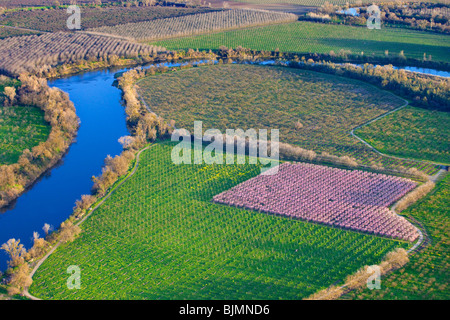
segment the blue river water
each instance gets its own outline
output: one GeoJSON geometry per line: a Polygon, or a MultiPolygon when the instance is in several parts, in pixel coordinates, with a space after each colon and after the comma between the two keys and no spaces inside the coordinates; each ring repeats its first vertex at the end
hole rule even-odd
{"type": "MultiPolygon", "coordinates": [[[[20,197],[12,208],[0,215],[0,245],[11,238],[20,239],[27,249],[32,246],[32,237],[34,230],[44,235],[42,228],[46,222],[58,229],[61,222],[68,218],[72,211],[75,201],[83,194],[89,194],[92,186],[91,177],[100,173],[105,158],[108,154],[112,156],[120,153],[122,148],[118,141],[119,137],[129,134],[126,126],[124,108],[121,104],[121,93],[119,89],[112,86],[115,72],[108,70],[102,70],[56,80],[49,83],[50,86],[58,87],[69,94],[71,100],[75,105],[77,114],[81,121],[76,141],[71,146],[59,165],[33,185],[31,189],[20,197]]],[[[0,270],[6,270],[7,254],[1,249],[0,256],[0,270]]]]}
{"type": "MultiPolygon", "coordinates": [[[[76,112],[81,121],[76,140],[71,146],[61,162],[20,197],[13,206],[0,214],[0,244],[4,243],[11,238],[20,239],[27,249],[31,248],[33,232],[37,231],[41,236],[45,235],[42,228],[46,222],[56,228],[71,214],[76,200],[83,194],[89,194],[92,186],[91,176],[101,174],[101,168],[107,155],[115,156],[121,152],[122,148],[118,141],[120,137],[129,134],[125,122],[126,115],[121,100],[121,91],[113,85],[115,74],[129,69],[94,71],[48,82],[50,86],[58,87],[69,94],[71,101],[75,104],[76,112]]],[[[414,72],[421,72],[448,77],[449,73],[430,69],[424,70],[416,70],[410,67],[401,67],[414,72]]],[[[4,251],[0,249],[0,270],[6,270],[8,257],[4,251]]],[[[165,63],[166,66],[177,66],[181,63],[165,63]]],[[[259,62],[259,64],[273,64],[274,61],[259,62]]]]}

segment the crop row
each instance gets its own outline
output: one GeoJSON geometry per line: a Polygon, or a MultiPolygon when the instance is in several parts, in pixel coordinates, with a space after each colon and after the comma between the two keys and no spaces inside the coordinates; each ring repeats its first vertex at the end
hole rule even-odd
{"type": "MultiPolygon", "coordinates": [[[[112,26],[127,23],[133,23],[157,19],[162,19],[172,17],[181,16],[199,13],[213,11],[213,9],[207,8],[181,8],[156,6],[148,7],[121,7],[117,6],[101,7],[88,7],[86,6],[81,8],[81,29],[93,28],[105,26],[112,26]]],[[[5,13],[1,23],[10,26],[20,27],[49,32],[68,31],[66,23],[69,16],[65,7],[60,9],[38,10],[31,10],[11,11],[5,13]]]]}
{"type": "Polygon", "coordinates": [[[65,63],[78,61],[82,59],[96,59],[100,58],[107,59],[110,55],[115,55],[119,57],[131,57],[143,54],[147,55],[164,50],[160,47],[151,46],[133,43],[123,40],[108,37],[91,35],[80,33],[66,33],[60,32],[46,34],[9,38],[0,40],[0,71],[15,75],[25,72],[33,72],[54,66],[60,63],[65,63]]]}
{"type": "Polygon", "coordinates": [[[366,263],[377,263],[385,253],[402,244],[397,241],[317,225],[215,204],[211,202],[213,196],[258,174],[260,165],[174,165],[171,160],[172,144],[158,144],[142,153],[137,172],[113,193],[97,211],[82,224],[83,231],[78,239],[53,253],[36,272],[31,291],[37,297],[55,299],[232,299],[299,299],[344,278],[366,263]],[[68,290],[66,284],[68,276],[66,269],[71,265],[81,266],[82,290],[68,290]]]}
{"type": "Polygon", "coordinates": [[[417,229],[405,219],[390,211],[387,206],[399,199],[416,186],[411,180],[356,170],[352,171],[309,164],[294,164],[284,163],[278,167],[279,171],[273,175],[260,175],[214,197],[215,202],[268,213],[287,216],[352,230],[370,233],[376,235],[413,241],[418,237],[417,229]]]}
{"type": "Polygon", "coordinates": [[[424,36],[423,32],[412,30],[384,27],[375,33],[368,28],[343,25],[335,25],[309,22],[305,21],[297,21],[297,22],[234,30],[159,41],[154,42],[169,49],[187,49],[192,48],[201,50],[218,49],[222,46],[235,48],[239,46],[256,50],[272,51],[277,48],[282,52],[289,52],[306,53],[310,52],[323,53],[329,53],[333,51],[337,54],[342,50],[355,55],[363,53],[367,57],[373,55],[384,58],[386,53],[391,57],[397,57],[402,50],[405,57],[423,60],[424,52],[427,57],[432,56],[432,61],[448,62],[448,36],[443,34],[429,33],[424,36]]]}
{"type": "Polygon", "coordinates": [[[168,18],[136,23],[131,23],[108,27],[93,28],[88,30],[90,32],[111,34],[123,37],[139,40],[152,40],[180,36],[184,36],[223,30],[260,25],[293,21],[297,20],[297,16],[289,13],[282,13],[259,10],[232,9],[234,10],[228,10],[191,15],[180,17],[168,18]]]}
{"type": "Polygon", "coordinates": [[[435,161],[443,163],[450,163],[450,132],[447,125],[450,121],[450,114],[447,112],[432,111],[418,108],[408,107],[385,117],[377,121],[355,131],[356,134],[367,141],[383,153],[391,154],[396,156],[435,161]]]}

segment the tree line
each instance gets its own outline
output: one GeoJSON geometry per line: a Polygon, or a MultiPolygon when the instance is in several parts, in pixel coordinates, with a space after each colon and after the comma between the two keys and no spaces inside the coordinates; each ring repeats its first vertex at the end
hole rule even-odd
{"type": "Polygon", "coordinates": [[[406,98],[413,100],[415,105],[425,108],[443,111],[450,111],[450,82],[448,79],[439,77],[432,77],[402,70],[394,69],[393,65],[375,66],[367,63],[361,66],[347,63],[341,64],[325,61],[316,61],[302,57],[302,59],[295,61],[294,67],[342,76],[360,80],[367,82],[383,89],[391,90],[406,98]]]}
{"type": "MultiPolygon", "coordinates": [[[[317,292],[316,292],[304,300],[337,300],[344,294],[356,289],[361,288],[366,285],[375,271],[372,266],[368,266],[366,265],[353,274],[349,275],[345,280],[345,284],[341,286],[333,285],[327,288],[317,292]]],[[[380,271],[380,276],[385,275],[406,265],[409,261],[408,252],[402,248],[398,248],[386,254],[386,255],[380,264],[376,266],[380,271]]]]}
{"type": "Polygon", "coordinates": [[[42,238],[38,232],[33,232],[33,245],[28,251],[20,241],[14,238],[10,239],[5,243],[0,246],[0,249],[4,251],[9,255],[8,268],[3,276],[0,271],[0,278],[5,278],[7,285],[7,291],[9,295],[13,295],[20,294],[24,289],[29,287],[33,283],[30,275],[32,266],[39,258],[43,256],[59,241],[65,243],[73,241],[77,235],[81,233],[81,229],[70,220],[62,222],[58,231],[52,232],[52,228],[49,224],[45,223],[42,229],[45,234],[42,238]]]}
{"type": "Polygon", "coordinates": [[[17,163],[9,165],[0,166],[0,207],[6,206],[14,200],[44,172],[53,166],[62,156],[68,148],[75,136],[79,125],[79,120],[76,115],[74,105],[69,99],[68,95],[59,89],[49,87],[46,80],[39,77],[22,74],[19,78],[21,85],[17,90],[13,87],[5,87],[5,93],[7,97],[4,102],[7,106],[17,104],[28,106],[35,106],[44,111],[44,118],[51,125],[51,130],[47,140],[32,148],[24,150],[17,163]]]}
{"type": "MultiPolygon", "coordinates": [[[[450,5],[443,3],[419,2],[398,1],[382,3],[379,7],[380,9],[380,17],[383,24],[392,27],[400,27],[426,31],[430,31],[447,34],[450,33],[450,5]]],[[[344,6],[333,5],[327,2],[314,12],[310,12],[300,19],[329,23],[362,26],[366,26],[368,20],[370,15],[367,9],[369,6],[352,5],[359,8],[356,15],[346,13],[351,7],[350,3],[344,6]]]]}

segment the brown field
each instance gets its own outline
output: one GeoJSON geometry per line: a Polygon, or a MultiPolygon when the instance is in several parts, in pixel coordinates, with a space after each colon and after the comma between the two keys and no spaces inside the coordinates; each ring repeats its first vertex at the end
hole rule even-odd
{"type": "Polygon", "coordinates": [[[155,53],[163,49],[162,48],[134,43],[109,37],[89,35],[82,33],[71,33],[59,32],[57,33],[48,33],[38,36],[33,35],[29,36],[9,38],[0,41],[0,71],[13,75],[17,75],[23,72],[41,72],[59,64],[79,61],[82,59],[89,60],[104,59],[109,59],[112,54],[118,57],[131,57],[144,54],[147,55],[155,53]]]}
{"type": "MultiPolygon", "coordinates": [[[[81,29],[94,28],[104,26],[112,26],[127,23],[133,23],[158,19],[182,16],[213,11],[218,9],[200,8],[185,8],[163,7],[125,7],[112,6],[103,8],[95,7],[81,7],[81,29]]],[[[1,20],[0,24],[11,26],[20,27],[49,32],[68,31],[66,23],[69,16],[64,8],[59,9],[19,11],[11,12],[7,12],[5,17],[1,20]]]]}

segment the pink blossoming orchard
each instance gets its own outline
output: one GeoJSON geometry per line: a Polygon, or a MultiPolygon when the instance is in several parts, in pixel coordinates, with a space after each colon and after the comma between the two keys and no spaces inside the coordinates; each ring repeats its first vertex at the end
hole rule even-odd
{"type": "Polygon", "coordinates": [[[352,171],[304,163],[282,163],[276,175],[260,175],[244,182],[229,190],[219,194],[213,198],[213,202],[250,209],[272,214],[281,215],[327,225],[380,236],[410,241],[416,240],[419,235],[416,227],[402,217],[396,214],[387,207],[415,188],[416,183],[408,179],[356,170],[352,171]]]}

